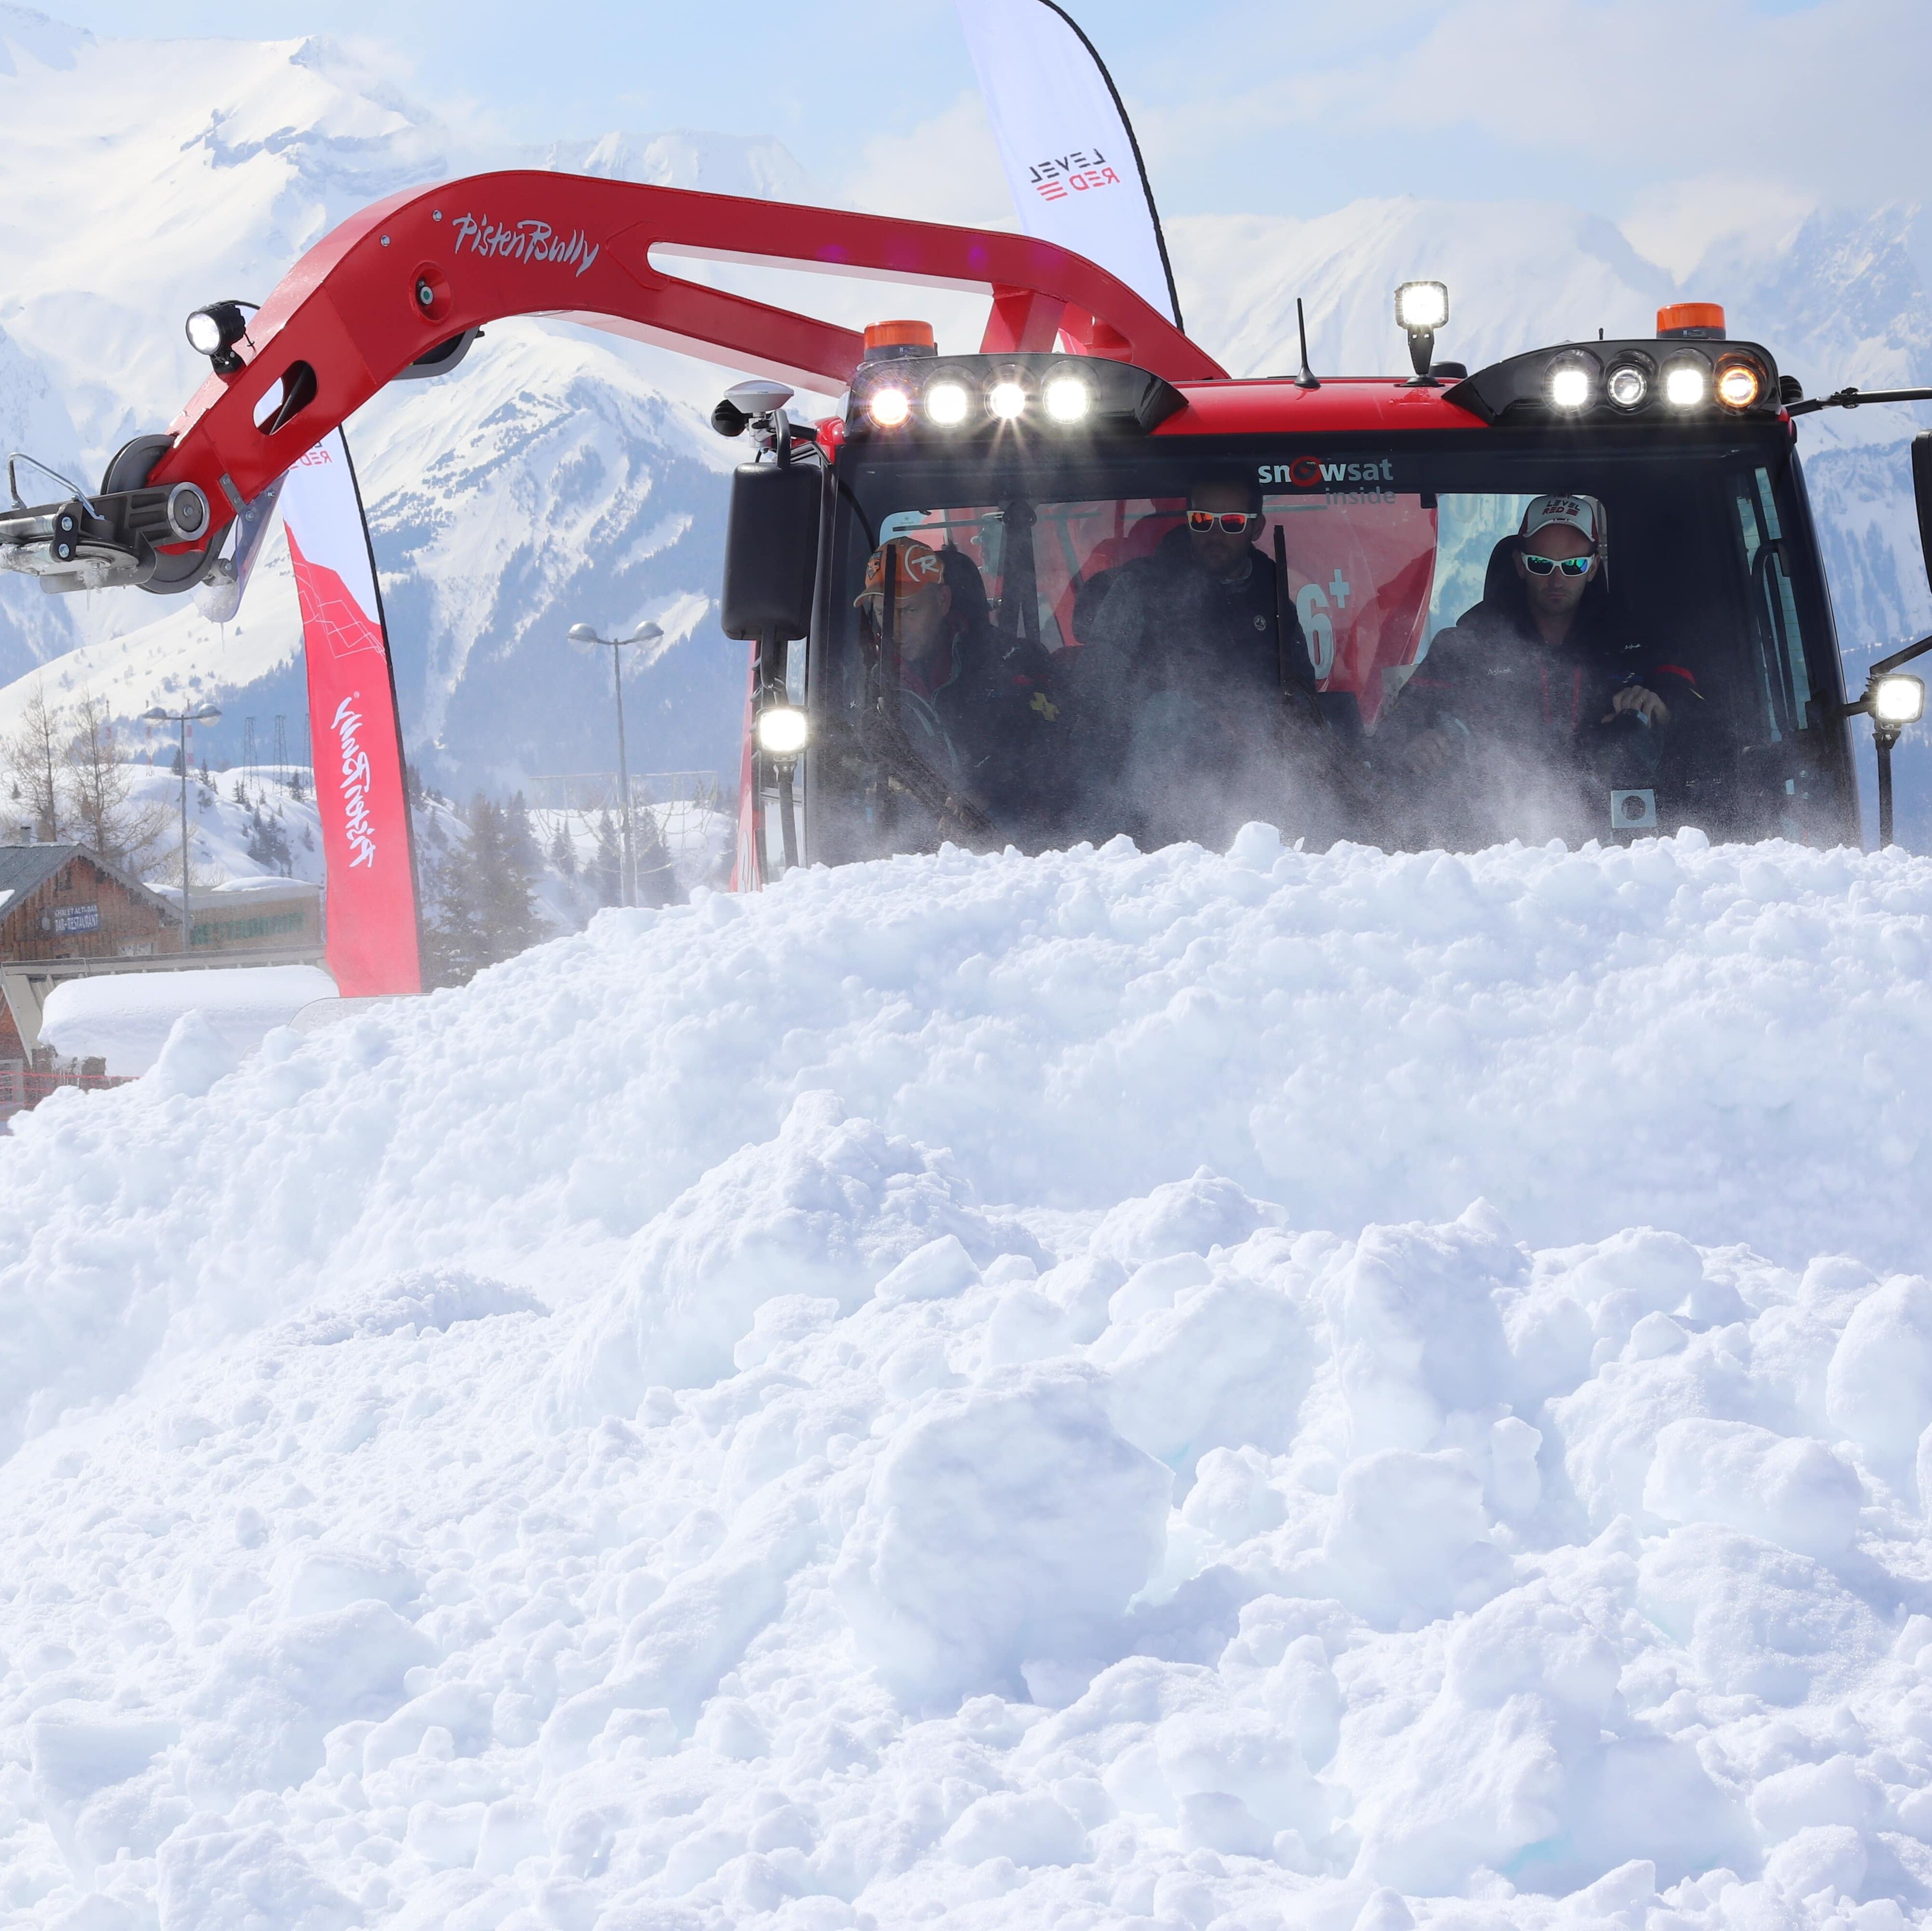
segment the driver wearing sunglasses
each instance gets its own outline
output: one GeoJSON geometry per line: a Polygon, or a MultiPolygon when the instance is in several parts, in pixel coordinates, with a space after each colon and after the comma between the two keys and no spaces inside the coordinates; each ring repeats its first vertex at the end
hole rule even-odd
{"type": "MultiPolygon", "coordinates": [[[[1486,596],[1435,640],[1389,719],[1402,760],[1416,775],[1432,780],[1456,772],[1498,802],[1514,778],[1600,757],[1636,731],[1651,762],[1700,702],[1694,678],[1679,665],[1646,663],[1630,640],[1618,635],[1606,601],[1604,577],[1607,529],[1604,506],[1595,497],[1576,492],[1534,497],[1526,509],[1509,556],[1507,574],[1492,565],[1486,596]]],[[[1512,835],[1515,828],[1498,820],[1488,828],[1494,835],[1512,835]]],[[[1578,823],[1587,832],[1596,825],[1588,805],[1578,823]]]]}
{"type": "Polygon", "coordinates": [[[1279,813],[1285,759],[1284,683],[1312,694],[1316,682],[1292,597],[1277,585],[1260,490],[1247,475],[1218,474],[1192,478],[1184,509],[1150,552],[1096,572],[1080,587],[1072,618],[1075,649],[1066,652],[1084,756],[1118,769],[1126,814],[1121,825],[1138,840],[1162,843],[1180,836],[1222,840],[1246,818],[1279,813]]]}

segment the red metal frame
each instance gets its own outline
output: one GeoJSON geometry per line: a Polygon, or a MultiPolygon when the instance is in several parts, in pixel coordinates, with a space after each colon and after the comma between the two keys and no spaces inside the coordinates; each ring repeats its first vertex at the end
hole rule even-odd
{"type": "Polygon", "coordinates": [[[214,511],[210,539],[301,455],[423,354],[462,331],[517,314],[553,314],[821,391],[843,389],[860,362],[863,340],[856,332],[686,280],[655,263],[652,253],[801,268],[993,293],[983,348],[993,352],[1051,347],[1062,337],[1077,351],[1123,358],[1176,382],[1222,379],[1219,365],[1130,288],[1081,256],[1028,237],[546,172],[516,170],[470,177],[392,196],[341,223],[297,263],[251,319],[238,373],[211,375],[171,427],[176,438],[150,480],[197,482],[214,511]],[[272,431],[271,408],[304,367],[314,379],[313,397],[272,431]]]}

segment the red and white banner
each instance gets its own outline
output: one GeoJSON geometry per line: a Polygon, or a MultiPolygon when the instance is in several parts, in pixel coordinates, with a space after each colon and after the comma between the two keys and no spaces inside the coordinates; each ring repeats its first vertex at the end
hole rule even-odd
{"type": "Polygon", "coordinates": [[[1180,316],[1157,213],[1125,109],[1098,54],[1074,21],[1051,0],[956,0],[957,10],[977,75],[994,135],[1025,233],[1076,251],[1110,272],[1180,326],[1180,316]]]}
{"type": "Polygon", "coordinates": [[[388,640],[361,500],[344,436],[336,430],[291,466],[283,484],[280,503],[302,614],[316,803],[321,819],[326,872],[327,965],[345,998],[422,991],[416,884],[401,742],[388,640]]]}

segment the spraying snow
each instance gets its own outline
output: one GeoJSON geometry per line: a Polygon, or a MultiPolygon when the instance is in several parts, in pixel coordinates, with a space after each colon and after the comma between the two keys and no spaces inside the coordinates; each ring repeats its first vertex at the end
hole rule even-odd
{"type": "Polygon", "coordinates": [[[0,1141],[0,1393],[11,1504],[0,1527],[0,1911],[20,1925],[663,1927],[1629,1925],[1892,1927],[1932,1904],[1931,1286],[1910,1273],[1926,1228],[1912,1185],[1932,1042],[1922,1003],[1932,862],[1678,839],[1624,850],[1307,856],[1250,826],[1230,850],[907,858],[596,922],[446,994],[371,1011],[235,1064],[184,1020],[147,1080],[114,1094],[58,1093],[0,1141]]]}

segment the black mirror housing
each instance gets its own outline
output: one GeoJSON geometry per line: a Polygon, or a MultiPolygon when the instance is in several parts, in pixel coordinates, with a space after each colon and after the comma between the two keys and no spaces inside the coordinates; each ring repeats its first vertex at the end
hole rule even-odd
{"type": "Polygon", "coordinates": [[[1928,585],[1932,585],[1932,430],[1916,435],[1911,446],[1912,471],[1918,523],[1922,545],[1922,559],[1927,573],[1928,585]]]}
{"type": "Polygon", "coordinates": [[[806,637],[809,632],[816,574],[823,483],[818,466],[806,463],[769,463],[741,466],[734,472],[726,541],[721,626],[728,637],[740,640],[782,642],[806,637]]]}

